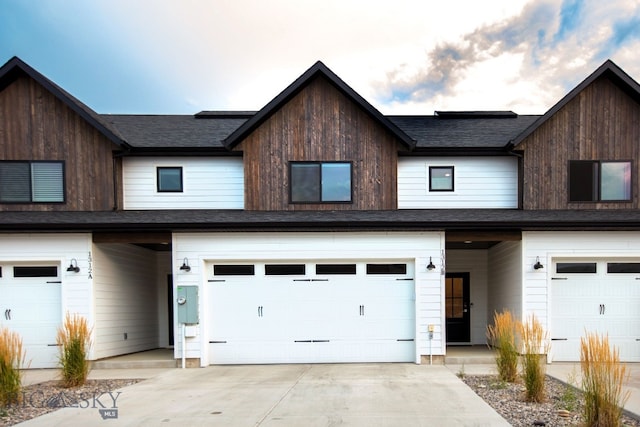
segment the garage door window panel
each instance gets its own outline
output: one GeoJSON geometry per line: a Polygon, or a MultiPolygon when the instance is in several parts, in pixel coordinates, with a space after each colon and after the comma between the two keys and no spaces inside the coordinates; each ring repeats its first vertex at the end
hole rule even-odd
{"type": "Polygon", "coordinates": [[[607,273],[616,274],[627,274],[631,273],[640,274],[640,263],[621,263],[617,262],[615,263],[607,263],[607,273]]]}
{"type": "Polygon", "coordinates": [[[214,276],[251,276],[255,275],[255,265],[225,265],[217,264],[213,266],[214,276]]]}
{"type": "Polygon", "coordinates": [[[563,262],[556,264],[556,273],[563,274],[591,274],[597,272],[597,264],[589,262],[588,263],[574,262],[563,262]]]}
{"type": "Polygon", "coordinates": [[[23,278],[46,277],[58,277],[58,268],[55,266],[17,266],[13,268],[14,278],[23,278]]]}
{"type": "Polygon", "coordinates": [[[305,275],[306,271],[306,266],[303,264],[265,264],[265,275],[281,276],[292,275],[305,275]]]}
{"type": "Polygon", "coordinates": [[[316,275],[356,275],[356,264],[316,264],[316,275]]]}
{"type": "Polygon", "coordinates": [[[405,275],[407,272],[407,268],[406,264],[366,264],[366,274],[377,275],[387,274],[400,275],[405,275]]]}

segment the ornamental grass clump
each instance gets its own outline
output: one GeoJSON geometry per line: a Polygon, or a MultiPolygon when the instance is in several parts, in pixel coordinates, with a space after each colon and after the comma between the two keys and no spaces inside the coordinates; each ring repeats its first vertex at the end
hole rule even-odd
{"type": "Polygon", "coordinates": [[[545,397],[545,357],[549,348],[549,341],[546,333],[542,325],[533,314],[525,322],[518,324],[518,329],[522,343],[521,370],[521,375],[525,386],[526,394],[525,399],[530,402],[540,403],[544,401],[545,397]]]}
{"type": "Polygon", "coordinates": [[[620,426],[623,407],[629,397],[629,392],[623,392],[623,386],[629,375],[625,365],[620,363],[618,349],[609,345],[608,336],[600,336],[596,333],[587,333],[585,337],[581,338],[580,355],[582,378],[582,387],[584,394],[583,420],[588,427],[601,427],[620,426]]]}
{"type": "Polygon", "coordinates": [[[496,350],[496,361],[499,379],[508,382],[516,382],[518,375],[517,369],[518,363],[518,353],[516,345],[516,322],[509,310],[506,310],[501,313],[494,312],[494,324],[487,327],[487,336],[490,343],[496,350]]]}
{"type": "Polygon", "coordinates": [[[85,384],[88,376],[89,370],[88,352],[90,347],[90,339],[91,331],[85,318],[77,314],[73,316],[68,313],[65,317],[63,325],[58,330],[56,341],[60,349],[59,362],[61,369],[62,382],[67,387],[72,387],[85,384]]]}
{"type": "Polygon", "coordinates": [[[20,402],[21,394],[21,369],[25,362],[26,353],[23,349],[22,339],[18,333],[10,331],[7,327],[0,328],[0,407],[6,407],[20,402]]]}

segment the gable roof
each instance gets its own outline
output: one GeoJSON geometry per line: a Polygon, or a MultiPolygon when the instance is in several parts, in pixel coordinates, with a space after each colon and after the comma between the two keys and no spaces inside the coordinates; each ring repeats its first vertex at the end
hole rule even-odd
{"type": "Polygon", "coordinates": [[[640,103],[640,85],[612,61],[607,60],[589,76],[566,95],[540,118],[533,123],[521,133],[511,142],[514,147],[519,144],[572,100],[589,85],[598,79],[603,78],[608,78],[616,85],[628,95],[637,102],[640,103]]]}
{"type": "Polygon", "coordinates": [[[415,146],[415,141],[408,135],[383,115],[320,61],[318,61],[283,91],[224,140],[225,146],[230,149],[238,144],[254,130],[258,127],[279,109],[296,95],[313,80],[316,76],[323,76],[336,88],[343,94],[361,108],[371,117],[400,140],[408,149],[412,150],[415,146]]]}
{"type": "Polygon", "coordinates": [[[79,115],[108,139],[118,145],[124,148],[129,148],[129,146],[117,132],[94,111],[37,71],[17,57],[14,56],[0,68],[0,91],[2,91],[19,77],[25,75],[31,78],[44,87],[49,92],[71,109],[79,115]]]}

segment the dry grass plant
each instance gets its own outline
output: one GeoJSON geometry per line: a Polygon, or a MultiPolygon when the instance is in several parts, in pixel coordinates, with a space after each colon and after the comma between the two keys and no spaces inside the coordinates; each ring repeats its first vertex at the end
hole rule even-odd
{"type": "Polygon", "coordinates": [[[25,364],[26,353],[23,349],[22,339],[18,333],[9,330],[3,326],[0,330],[0,407],[6,407],[12,404],[19,403],[21,397],[20,393],[22,386],[21,370],[25,364]]]}
{"type": "Polygon", "coordinates": [[[629,374],[625,365],[620,363],[618,349],[609,345],[608,336],[601,336],[596,333],[586,333],[585,337],[581,338],[580,354],[582,377],[582,386],[585,402],[583,412],[583,419],[587,427],[602,427],[619,426],[621,422],[622,409],[629,396],[629,392],[623,392],[623,384],[627,381],[629,374]]]}
{"type": "Polygon", "coordinates": [[[544,401],[545,397],[545,357],[549,349],[549,343],[548,336],[543,327],[543,326],[533,314],[523,323],[518,323],[518,329],[522,342],[521,373],[526,392],[526,401],[540,403],[544,401]]]}
{"type": "Polygon", "coordinates": [[[91,343],[91,331],[85,318],[77,314],[71,315],[67,312],[62,327],[58,328],[57,339],[57,343],[60,349],[59,362],[61,368],[62,382],[67,387],[72,387],[85,384],[89,373],[89,368],[88,353],[91,343]]]}
{"type": "Polygon", "coordinates": [[[517,324],[510,311],[504,310],[502,313],[494,312],[494,324],[487,327],[487,335],[489,342],[496,350],[496,359],[497,369],[500,380],[508,382],[516,382],[518,375],[517,367],[518,365],[518,353],[516,345],[516,328],[517,324]]]}

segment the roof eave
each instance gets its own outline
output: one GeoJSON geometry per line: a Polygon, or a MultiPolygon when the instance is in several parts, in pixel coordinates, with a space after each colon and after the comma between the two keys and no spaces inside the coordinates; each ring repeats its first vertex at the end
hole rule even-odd
{"type": "Polygon", "coordinates": [[[375,120],[388,130],[402,142],[409,150],[413,150],[417,142],[394,124],[348,85],[320,61],[318,61],[310,68],[246,122],[237,129],[223,141],[224,145],[229,149],[233,148],[271,116],[277,110],[301,91],[311,80],[320,75],[328,79],[330,83],[363,109],[375,120]]]}
{"type": "Polygon", "coordinates": [[[80,116],[112,142],[124,149],[131,149],[130,145],[111,130],[97,118],[98,114],[80,101],[64,91],[50,80],[27,64],[18,57],[14,56],[0,68],[0,88],[5,87],[5,79],[13,79],[16,72],[20,72],[33,79],[67,106],[80,116]],[[96,117],[86,112],[84,108],[91,111],[96,117]]]}

